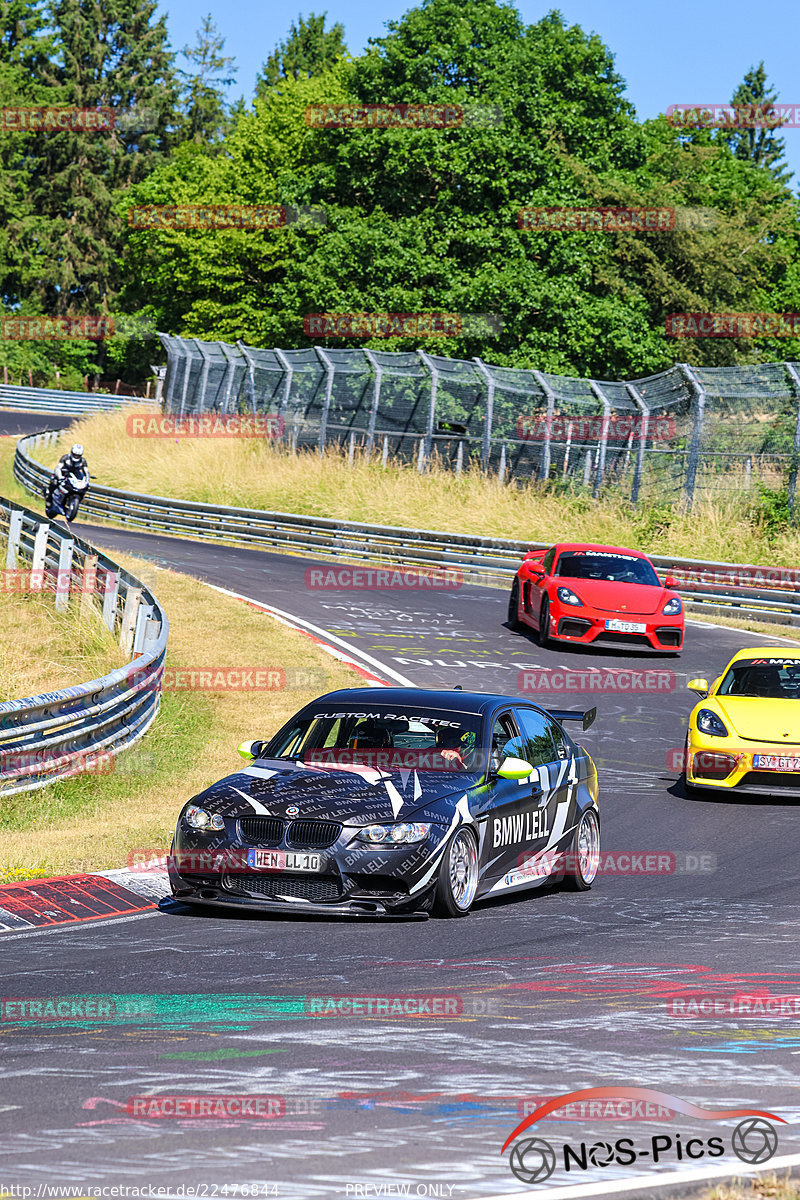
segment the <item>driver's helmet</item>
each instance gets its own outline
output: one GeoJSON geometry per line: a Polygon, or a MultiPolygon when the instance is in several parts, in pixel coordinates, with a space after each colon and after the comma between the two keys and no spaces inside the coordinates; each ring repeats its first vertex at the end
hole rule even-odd
{"type": "Polygon", "coordinates": [[[73,467],[77,467],[82,464],[83,456],[83,446],[79,442],[72,445],[69,454],[69,464],[73,467]]]}
{"type": "Polygon", "coordinates": [[[349,747],[359,749],[390,748],[393,744],[393,734],[387,722],[368,718],[359,721],[349,740],[349,747]]]}

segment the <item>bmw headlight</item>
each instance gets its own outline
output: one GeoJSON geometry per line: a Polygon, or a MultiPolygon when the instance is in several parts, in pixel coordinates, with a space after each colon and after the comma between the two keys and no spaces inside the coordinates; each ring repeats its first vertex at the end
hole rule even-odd
{"type": "Polygon", "coordinates": [[[413,823],[409,822],[389,825],[371,825],[364,828],[359,832],[357,840],[373,847],[388,847],[414,844],[424,841],[427,837],[431,827],[429,823],[413,823]]]}
{"type": "Polygon", "coordinates": [[[183,820],[193,829],[200,832],[220,831],[224,829],[224,822],[222,816],[218,814],[211,814],[202,808],[191,805],[183,813],[183,820]]]}
{"type": "Polygon", "coordinates": [[[676,596],[667,601],[662,610],[662,615],[677,615],[681,613],[682,609],[682,603],[679,597],[676,596]]]}
{"type": "Polygon", "coordinates": [[[697,715],[697,725],[698,731],[711,736],[716,736],[725,737],[729,736],[728,731],[724,724],[718,715],[711,710],[706,708],[701,708],[697,715]]]}
{"type": "Polygon", "coordinates": [[[579,597],[569,588],[561,585],[557,590],[556,594],[563,603],[574,606],[583,606],[579,597]]]}

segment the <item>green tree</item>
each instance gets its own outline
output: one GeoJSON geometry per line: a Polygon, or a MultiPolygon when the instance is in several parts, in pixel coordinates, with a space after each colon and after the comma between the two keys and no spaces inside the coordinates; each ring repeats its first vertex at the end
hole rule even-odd
{"type": "MultiPolygon", "coordinates": [[[[792,177],[792,173],[787,171],[785,161],[785,141],[766,125],[758,127],[747,128],[724,134],[724,139],[733,150],[737,158],[754,164],[767,170],[781,183],[787,183],[792,177]]],[[[745,74],[744,79],[733,94],[732,105],[748,108],[754,107],[768,113],[777,100],[777,94],[768,84],[763,60],[757,68],[753,68],[745,74]]]]}
{"type": "Polygon", "coordinates": [[[263,98],[268,89],[287,79],[311,78],[323,74],[348,53],[344,41],[344,27],[339,22],[325,30],[326,13],[319,15],[312,12],[307,19],[300,15],[297,22],[292,22],[288,36],[270,55],[257,79],[256,95],[263,98]]]}
{"type": "Polygon", "coordinates": [[[235,60],[222,54],[226,40],[219,35],[210,15],[206,15],[198,33],[195,47],[185,46],[182,53],[194,70],[179,72],[185,81],[184,100],[186,119],[185,137],[195,142],[212,145],[221,141],[228,126],[227,108],[223,90],[235,82],[236,69],[233,65],[235,60]]]}

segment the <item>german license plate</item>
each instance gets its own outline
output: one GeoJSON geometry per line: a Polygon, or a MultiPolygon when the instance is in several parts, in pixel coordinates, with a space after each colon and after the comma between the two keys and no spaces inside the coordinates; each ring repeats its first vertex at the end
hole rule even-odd
{"type": "Polygon", "coordinates": [[[646,623],[626,621],[615,619],[610,619],[605,621],[605,629],[608,631],[613,631],[625,633],[646,633],[646,623]]]}
{"type": "Polygon", "coordinates": [[[753,759],[753,765],[754,769],[773,771],[800,772],[800,757],[754,754],[753,759]]]}
{"type": "Polygon", "coordinates": [[[321,871],[321,858],[319,854],[315,854],[275,850],[248,849],[248,866],[257,870],[280,871],[316,872],[321,871]]]}

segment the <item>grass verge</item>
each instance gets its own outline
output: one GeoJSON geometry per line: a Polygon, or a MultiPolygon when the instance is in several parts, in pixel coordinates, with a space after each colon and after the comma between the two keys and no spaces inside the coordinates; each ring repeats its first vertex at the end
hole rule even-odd
{"type": "MultiPolygon", "coordinates": [[[[624,498],[612,495],[595,502],[587,495],[546,491],[537,483],[509,487],[471,467],[460,476],[435,466],[423,477],[410,466],[393,463],[382,469],[379,459],[357,455],[351,468],[345,454],[331,449],[323,458],[314,452],[288,453],[265,440],[254,438],[146,438],[129,436],[127,421],[154,409],[138,406],[132,410],[88,415],[74,424],[66,438],[84,443],[92,470],[103,484],[202,502],[260,508],[361,521],[539,541],[584,540],[626,545],[653,553],[741,562],[795,565],[800,559],[800,531],[756,499],[732,495],[712,501],[698,500],[690,514],[667,503],[633,508],[624,498]]],[[[47,466],[53,466],[60,451],[54,447],[40,453],[47,466]]]]}
{"type": "MultiPolygon", "coordinates": [[[[134,848],[168,849],[178,810],[190,796],[242,764],[235,749],[243,739],[268,736],[305,703],[327,690],[360,685],[361,679],[302,635],[243,603],[215,592],[193,579],[122,554],[118,561],[155,591],[171,622],[167,666],[177,671],[276,670],[286,673],[281,686],[268,690],[166,690],[160,714],[140,744],[119,757],[113,774],[80,776],[41,790],[0,798],[0,880],[67,873],[123,866],[134,848]]],[[[179,685],[192,683],[188,675],[175,677],[179,685]]]]}
{"type": "Polygon", "coordinates": [[[771,1174],[757,1177],[748,1182],[740,1181],[716,1186],[697,1195],[695,1200],[800,1200],[800,1186],[790,1178],[788,1172],[781,1176],[771,1174]]]}

